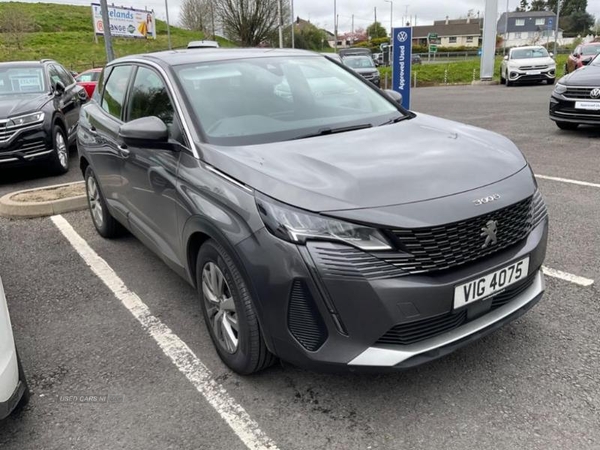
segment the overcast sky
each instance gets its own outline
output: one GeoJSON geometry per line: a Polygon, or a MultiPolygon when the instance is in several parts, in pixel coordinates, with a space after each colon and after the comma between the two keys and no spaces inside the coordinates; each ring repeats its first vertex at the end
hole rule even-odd
{"type": "MultiPolygon", "coordinates": [[[[465,17],[471,9],[475,17],[479,11],[482,17],[485,6],[485,0],[396,0],[393,4],[394,9],[393,20],[394,26],[401,26],[408,8],[408,16],[417,16],[417,25],[429,24],[437,19],[465,17]]],[[[340,32],[350,31],[353,13],[355,18],[355,27],[365,27],[372,23],[374,18],[374,8],[377,7],[377,19],[387,28],[390,23],[390,4],[383,0],[337,0],[337,11],[339,15],[339,28],[340,32]]],[[[333,6],[334,0],[294,0],[295,15],[308,20],[318,26],[333,31],[334,17],[333,6]]],[[[165,19],[165,0],[125,0],[119,1],[109,0],[109,4],[129,6],[140,8],[154,9],[160,19],[165,19]]],[[[176,25],[179,21],[179,7],[182,0],[167,0],[169,5],[170,22],[176,25]]],[[[588,11],[600,19],[600,0],[588,0],[588,11]]],[[[85,5],[90,5],[91,1],[81,0],[55,0],[55,3],[63,3],[85,5]]],[[[506,0],[498,0],[499,4],[498,14],[506,10],[506,0]]],[[[514,11],[520,0],[509,0],[509,9],[514,11]]],[[[37,0],[24,0],[32,2],[37,0]]]]}

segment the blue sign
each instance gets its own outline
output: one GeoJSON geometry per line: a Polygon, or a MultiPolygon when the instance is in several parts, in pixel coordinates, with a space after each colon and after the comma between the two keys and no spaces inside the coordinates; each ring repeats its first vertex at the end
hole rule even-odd
{"type": "Polygon", "coordinates": [[[548,30],[552,30],[553,28],[553,18],[549,18],[548,20],[548,24],[547,26],[548,30]]]}
{"type": "Polygon", "coordinates": [[[412,27],[401,27],[393,29],[393,47],[392,80],[393,84],[392,89],[402,94],[402,106],[408,110],[410,107],[411,76],[412,56],[412,27]]]}

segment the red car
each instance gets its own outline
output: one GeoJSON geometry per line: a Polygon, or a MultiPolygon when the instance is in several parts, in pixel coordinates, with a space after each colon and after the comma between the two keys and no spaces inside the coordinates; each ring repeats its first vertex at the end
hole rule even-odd
{"type": "Polygon", "coordinates": [[[86,91],[89,97],[91,98],[93,94],[97,84],[102,68],[96,68],[85,71],[81,73],[75,77],[77,84],[83,87],[86,91]]]}
{"type": "Polygon", "coordinates": [[[579,45],[569,57],[565,66],[565,72],[568,73],[572,72],[590,63],[600,52],[600,42],[594,42],[592,43],[579,45]]]}

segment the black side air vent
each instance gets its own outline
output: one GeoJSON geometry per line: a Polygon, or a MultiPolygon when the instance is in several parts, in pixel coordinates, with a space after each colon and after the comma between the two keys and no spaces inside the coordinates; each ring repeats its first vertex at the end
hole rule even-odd
{"type": "Polygon", "coordinates": [[[327,329],[310,292],[303,281],[299,280],[294,280],[289,298],[288,321],[288,326],[291,333],[304,348],[310,351],[315,351],[319,349],[327,339],[327,329]]]}

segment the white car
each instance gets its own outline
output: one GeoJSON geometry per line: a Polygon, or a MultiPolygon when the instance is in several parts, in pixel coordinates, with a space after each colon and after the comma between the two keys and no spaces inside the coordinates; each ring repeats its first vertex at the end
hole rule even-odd
{"type": "Polygon", "coordinates": [[[551,53],[541,46],[529,46],[525,47],[519,47],[510,49],[509,54],[505,56],[502,62],[500,75],[501,83],[510,86],[516,83],[526,81],[545,81],[549,84],[554,84],[556,77],[556,63],[551,53]]]}
{"type": "Polygon", "coordinates": [[[5,295],[1,279],[0,280],[0,420],[6,418],[17,406],[21,402],[26,402],[29,396],[29,392],[24,375],[15,346],[5,295]]]}

